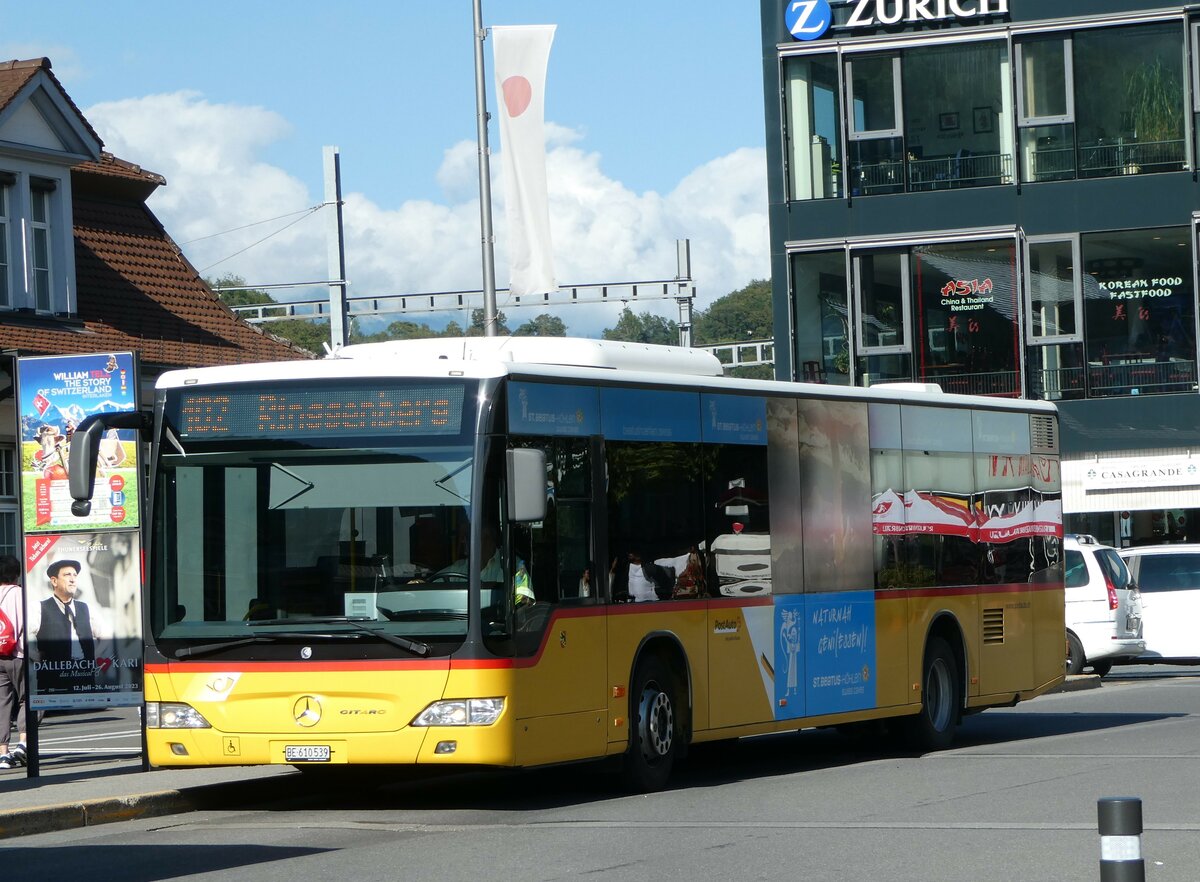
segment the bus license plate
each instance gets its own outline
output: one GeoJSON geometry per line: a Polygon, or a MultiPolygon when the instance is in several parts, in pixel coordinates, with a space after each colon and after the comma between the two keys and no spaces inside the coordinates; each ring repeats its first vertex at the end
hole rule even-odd
{"type": "Polygon", "coordinates": [[[331,758],[331,750],[329,745],[286,745],[285,750],[285,762],[329,762],[331,758]]]}

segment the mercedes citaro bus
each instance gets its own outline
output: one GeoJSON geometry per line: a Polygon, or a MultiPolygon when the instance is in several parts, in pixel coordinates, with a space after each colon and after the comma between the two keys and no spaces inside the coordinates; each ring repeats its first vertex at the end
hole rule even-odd
{"type": "Polygon", "coordinates": [[[150,761],[157,766],[244,764],[528,767],[618,756],[632,788],[658,789],[689,745],[720,739],[889,718],[919,750],[948,746],[962,715],[1031,698],[1059,684],[1064,677],[1062,540],[1057,418],[1052,404],[943,394],[931,386],[856,388],[725,378],[716,359],[702,351],[595,340],[498,337],[352,345],[324,360],[179,370],[159,378],[153,416],[100,416],[73,444],[74,496],[85,507],[98,432],[117,421],[140,424],[153,450],[145,573],[145,722],[150,761]]]}

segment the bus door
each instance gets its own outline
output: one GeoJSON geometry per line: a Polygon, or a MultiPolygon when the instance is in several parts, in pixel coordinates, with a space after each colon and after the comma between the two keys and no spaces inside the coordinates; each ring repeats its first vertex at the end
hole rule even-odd
{"type": "Polygon", "coordinates": [[[604,568],[596,568],[593,490],[597,483],[593,470],[597,442],[589,438],[515,439],[514,446],[541,448],[546,456],[548,505],[543,521],[510,527],[510,563],[513,573],[516,688],[514,699],[518,736],[518,762],[523,766],[603,755],[607,740],[607,633],[603,602],[607,587],[604,568]]]}

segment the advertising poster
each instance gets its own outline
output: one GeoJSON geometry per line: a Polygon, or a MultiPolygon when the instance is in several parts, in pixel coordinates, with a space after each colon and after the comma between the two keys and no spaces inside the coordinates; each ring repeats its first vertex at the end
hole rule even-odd
{"type": "Polygon", "coordinates": [[[91,513],[83,518],[72,515],[68,476],[70,443],[75,429],[85,418],[97,413],[132,411],[138,406],[138,388],[133,354],[125,352],[30,358],[18,358],[19,421],[23,526],[25,535],[73,530],[128,529],[139,527],[138,444],[135,430],[110,430],[99,442],[97,471],[91,513]]]}
{"type": "Polygon", "coordinates": [[[26,536],[25,543],[27,635],[31,684],[29,706],[36,709],[134,706],[141,705],[143,689],[139,534],[135,531],[26,536]]]}
{"type": "Polygon", "coordinates": [[[809,715],[821,715],[876,708],[876,686],[877,678],[875,599],[874,590],[804,595],[806,704],[809,715]]]}

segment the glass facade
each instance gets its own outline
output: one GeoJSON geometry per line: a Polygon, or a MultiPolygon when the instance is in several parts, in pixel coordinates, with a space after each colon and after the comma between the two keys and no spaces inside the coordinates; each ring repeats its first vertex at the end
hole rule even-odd
{"type": "Polygon", "coordinates": [[[1181,20],[1021,35],[1010,44],[1001,39],[972,42],[921,41],[908,48],[880,53],[861,52],[849,43],[827,54],[784,57],[782,66],[789,200],[796,201],[1122,176],[1186,170],[1191,167],[1187,127],[1190,116],[1184,24],[1181,20]],[[843,173],[843,131],[847,140],[843,173]]]}

